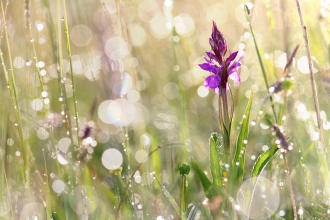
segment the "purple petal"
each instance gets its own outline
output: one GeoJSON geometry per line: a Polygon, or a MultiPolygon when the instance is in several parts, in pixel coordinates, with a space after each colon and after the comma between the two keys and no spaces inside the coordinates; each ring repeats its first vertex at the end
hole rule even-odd
{"type": "Polygon", "coordinates": [[[220,83],[221,79],[219,75],[211,75],[207,77],[204,81],[204,86],[207,88],[211,88],[213,89],[218,88],[220,83]]]}
{"type": "Polygon", "coordinates": [[[240,76],[237,70],[235,71],[233,71],[229,76],[230,80],[231,79],[236,83],[240,83],[241,81],[240,76]]]}
{"type": "Polygon", "coordinates": [[[208,59],[208,58],[204,56],[204,59],[208,64],[213,65],[214,65],[212,61],[210,60],[212,59],[208,59]]]}
{"type": "Polygon", "coordinates": [[[213,48],[215,47],[215,43],[214,43],[213,39],[209,38],[209,43],[212,49],[213,48]]]}
{"type": "Polygon", "coordinates": [[[237,62],[235,62],[232,64],[227,68],[227,69],[229,73],[232,69],[236,69],[241,66],[241,63],[237,62]]]}
{"type": "MultiPolygon", "coordinates": [[[[228,67],[227,65],[227,71],[228,75],[230,75],[234,72],[236,72],[234,71],[238,72],[238,69],[241,65],[240,60],[241,62],[241,59],[245,56],[241,56],[239,59],[232,63],[230,65],[230,62],[228,67]]],[[[226,62],[227,64],[227,60],[228,61],[230,57],[228,57],[226,62]]]]}
{"type": "Polygon", "coordinates": [[[220,41],[218,45],[218,50],[223,57],[226,53],[227,51],[227,46],[225,41],[223,40],[224,41],[220,41]]]}
{"type": "Polygon", "coordinates": [[[210,58],[217,61],[218,60],[216,56],[211,52],[206,52],[206,53],[208,56],[210,58]]]}
{"type": "Polygon", "coordinates": [[[234,60],[235,60],[236,57],[238,53],[238,51],[235,52],[230,54],[230,55],[226,60],[226,66],[229,66],[230,62],[234,60]]]}
{"type": "Polygon", "coordinates": [[[199,64],[200,67],[204,70],[211,72],[215,74],[217,74],[218,70],[218,69],[214,64],[206,63],[202,63],[204,64],[199,64]]]}

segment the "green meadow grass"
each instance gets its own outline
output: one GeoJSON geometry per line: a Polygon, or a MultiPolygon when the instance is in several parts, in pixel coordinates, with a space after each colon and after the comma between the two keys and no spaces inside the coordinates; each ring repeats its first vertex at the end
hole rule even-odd
{"type": "Polygon", "coordinates": [[[31,0],[19,1],[1,1],[0,74],[1,95],[0,114],[0,219],[114,219],[158,219],[330,219],[329,138],[330,120],[328,121],[330,85],[329,64],[329,2],[309,0],[293,1],[236,1],[110,0],[75,0],[31,0]],[[219,106],[223,108],[223,97],[204,87],[203,83],[209,73],[200,68],[205,52],[210,50],[209,39],[212,32],[212,21],[216,22],[219,29],[226,39],[230,53],[239,50],[245,54],[240,69],[241,84],[231,83],[228,92],[228,120],[219,115],[219,106]],[[303,31],[300,14],[303,19],[307,35],[303,31]]]}

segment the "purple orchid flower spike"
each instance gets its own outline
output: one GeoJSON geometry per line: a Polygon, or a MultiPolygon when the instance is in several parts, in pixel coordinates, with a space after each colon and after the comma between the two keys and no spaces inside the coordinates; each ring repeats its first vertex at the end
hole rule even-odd
{"type": "Polygon", "coordinates": [[[228,82],[228,78],[232,79],[236,83],[240,83],[240,76],[237,69],[241,66],[241,62],[240,62],[243,57],[238,55],[238,51],[232,53],[231,54],[229,50],[230,55],[226,58],[226,54],[228,50],[228,47],[223,35],[218,29],[215,22],[213,20],[213,27],[211,37],[209,40],[212,52],[206,52],[208,58],[204,57],[206,62],[198,65],[204,70],[208,71],[212,74],[206,78],[204,82],[204,86],[209,89],[214,89],[216,93],[220,94],[220,87],[228,89],[229,85],[228,82]]]}

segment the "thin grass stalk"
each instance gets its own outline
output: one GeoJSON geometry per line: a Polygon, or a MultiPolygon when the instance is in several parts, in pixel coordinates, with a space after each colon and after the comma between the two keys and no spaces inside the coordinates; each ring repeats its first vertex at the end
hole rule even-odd
{"type": "Polygon", "coordinates": [[[185,217],[187,209],[187,204],[186,199],[187,191],[186,182],[187,180],[186,175],[181,175],[181,191],[180,195],[181,199],[180,203],[181,209],[181,214],[185,216],[181,216],[181,220],[182,219],[185,217]]]}
{"type": "MultiPolygon", "coordinates": [[[[294,219],[297,220],[297,208],[295,200],[294,192],[293,191],[293,187],[290,174],[289,169],[287,162],[286,155],[287,154],[283,153],[284,167],[286,171],[286,175],[288,180],[289,186],[289,190],[292,207],[293,211],[294,219]]],[[[277,123],[280,127],[282,124],[285,108],[286,108],[287,99],[287,95],[285,92],[284,97],[284,102],[281,109],[279,114],[279,118],[277,123]]],[[[294,53],[292,57],[293,60],[293,57],[295,53],[294,53]]],[[[298,48],[297,46],[296,48],[298,48]]]]}
{"type": "Polygon", "coordinates": [[[51,196],[49,186],[48,171],[46,161],[44,149],[42,150],[43,154],[44,164],[46,179],[46,213],[47,219],[51,219],[52,217],[51,204],[51,200],[50,202],[51,196]]]}
{"type": "Polygon", "coordinates": [[[284,152],[283,156],[285,169],[286,170],[286,174],[289,184],[289,190],[290,196],[293,212],[294,220],[297,220],[298,218],[297,212],[297,208],[294,195],[293,188],[293,187],[290,174],[289,169],[286,158],[286,154],[284,152]]]}
{"type": "MultiPolygon", "coordinates": [[[[9,93],[10,99],[14,108],[16,105],[15,98],[11,83],[10,82],[10,78],[9,80],[8,74],[5,63],[4,62],[3,54],[1,48],[0,51],[0,58],[3,68],[4,73],[7,86],[9,93]]],[[[17,113],[17,111],[14,111],[15,117],[18,118],[17,113]]],[[[24,171],[21,171],[23,179],[25,178],[24,175],[24,171]]],[[[21,139],[20,140],[21,142],[21,139]]]]}
{"type": "MultiPolygon", "coordinates": [[[[129,182],[128,180],[124,188],[124,190],[120,198],[120,200],[117,208],[116,215],[115,219],[117,220],[119,219],[120,209],[126,195],[126,192],[128,188],[129,182]]],[[[160,149],[163,148],[167,147],[176,146],[184,145],[184,143],[170,143],[162,146],[158,146],[148,154],[147,158],[148,158],[154,153],[160,149]]],[[[135,174],[140,168],[144,163],[144,162],[140,163],[139,163],[137,167],[136,167],[132,173],[129,178],[129,180],[132,180],[135,174]]]]}
{"type": "MultiPolygon", "coordinates": [[[[72,56],[71,52],[69,35],[68,30],[67,15],[66,8],[66,4],[65,0],[63,0],[64,18],[64,31],[66,43],[66,48],[68,53],[69,59],[70,68],[70,72],[72,84],[71,83],[73,95],[74,108],[74,112],[75,116],[74,116],[76,124],[76,127],[73,129],[76,130],[77,137],[78,137],[79,129],[78,113],[77,108],[77,100],[76,95],[74,78],[73,73],[72,56]]],[[[80,140],[81,139],[77,138],[78,144],[78,148],[80,145],[80,140]]]]}
{"type": "MultiPolygon", "coordinates": [[[[15,114],[17,123],[17,127],[19,135],[19,137],[21,145],[21,149],[23,157],[23,168],[24,172],[26,168],[26,163],[27,161],[25,149],[26,144],[24,140],[23,133],[21,118],[17,95],[17,89],[15,81],[11,56],[9,41],[6,22],[4,8],[3,9],[3,4],[1,1],[1,8],[3,17],[4,15],[3,24],[8,52],[8,56],[10,64],[10,68],[9,70],[11,79],[10,80],[8,79],[9,84],[11,80],[12,89],[13,105],[13,106],[15,110],[15,114]]],[[[3,58],[2,51],[1,53],[1,60],[3,64],[4,72],[6,75],[6,70],[3,58]]],[[[25,175],[23,174],[24,181],[26,181],[25,175]]]]}
{"type": "MultiPolygon", "coordinates": [[[[57,3],[57,13],[58,21],[57,32],[53,22],[52,16],[48,13],[46,14],[47,26],[49,29],[49,37],[51,40],[52,44],[52,48],[55,56],[54,58],[54,62],[56,62],[58,66],[56,66],[57,70],[60,99],[64,99],[64,107],[65,115],[69,115],[67,105],[68,104],[66,95],[66,91],[65,86],[64,87],[62,82],[61,84],[62,78],[62,51],[61,44],[62,46],[61,29],[61,22],[60,5],[60,1],[58,0],[57,3]],[[52,33],[57,33],[57,36],[58,42],[58,44],[56,39],[52,33]]],[[[50,12],[50,8],[48,0],[43,0],[43,4],[46,9],[50,12]]],[[[70,131],[71,129],[71,124],[70,120],[66,121],[65,125],[67,130],[70,131]]],[[[71,133],[71,131],[69,136],[72,142],[73,142],[73,138],[71,133]]]]}
{"type": "MultiPolygon", "coordinates": [[[[44,90],[43,77],[41,75],[39,66],[38,65],[38,60],[35,46],[34,42],[34,38],[32,32],[31,24],[30,21],[28,25],[30,36],[30,41],[32,45],[33,49],[34,56],[36,67],[37,72],[38,76],[41,89],[42,92],[46,90],[44,90]]],[[[43,97],[42,98],[43,100],[43,97]]]]}
{"type": "Polygon", "coordinates": [[[253,40],[255,48],[258,58],[259,63],[261,68],[264,80],[267,90],[269,94],[269,98],[270,100],[273,113],[275,120],[276,122],[277,120],[277,118],[274,105],[273,98],[270,92],[269,91],[269,85],[266,73],[262,60],[258,45],[256,41],[256,39],[254,33],[253,28],[251,24],[250,15],[247,9],[246,8],[247,6],[245,5],[245,12],[246,18],[248,22],[250,30],[253,40]]]}
{"type": "MultiPolygon", "coordinates": [[[[10,208],[10,213],[12,217],[14,217],[13,208],[12,210],[13,205],[12,204],[11,195],[9,189],[10,189],[6,172],[5,165],[5,161],[3,158],[1,161],[2,169],[2,173],[4,174],[0,175],[3,177],[6,187],[6,192],[8,197],[8,201],[10,208]]],[[[7,130],[5,129],[3,129],[2,132],[1,151],[2,149],[1,154],[5,152],[6,138],[6,134],[7,130]]],[[[7,126],[6,124],[7,119],[3,118],[2,123],[2,128],[4,128],[7,126]]],[[[2,197],[2,202],[4,202],[4,197],[2,197]]],[[[5,112],[5,109],[3,105],[3,109],[5,112]]],[[[2,192],[4,191],[2,191],[3,187],[0,192],[2,192]]],[[[2,179],[1,181],[1,186],[2,184],[2,179]]]]}
{"type": "Polygon", "coordinates": [[[310,74],[311,83],[313,95],[314,105],[316,113],[317,121],[320,137],[322,148],[324,152],[324,156],[326,157],[327,150],[325,146],[324,140],[324,136],[323,131],[321,118],[320,114],[320,110],[318,98],[317,90],[314,73],[313,70],[313,66],[310,49],[307,31],[307,28],[304,22],[303,16],[302,14],[299,0],[296,0],[296,3],[299,16],[302,28],[303,35],[308,61],[308,63],[310,74]]]}
{"type": "Polygon", "coordinates": [[[56,56],[58,65],[59,65],[57,70],[58,74],[58,82],[60,90],[60,99],[63,99],[64,103],[64,118],[67,130],[68,133],[72,143],[74,143],[73,138],[72,132],[72,128],[69,111],[68,108],[68,100],[66,92],[65,83],[64,81],[62,84],[63,77],[63,73],[62,52],[62,39],[61,34],[62,36],[61,20],[62,22],[61,15],[61,9],[60,0],[57,0],[57,16],[58,20],[57,25],[57,34],[58,46],[57,44],[58,55],[56,56]]]}

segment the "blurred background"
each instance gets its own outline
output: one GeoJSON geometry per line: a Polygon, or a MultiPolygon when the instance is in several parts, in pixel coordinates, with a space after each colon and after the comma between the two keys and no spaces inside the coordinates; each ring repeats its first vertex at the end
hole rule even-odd
{"type": "MultiPolygon", "coordinates": [[[[206,51],[210,51],[209,40],[214,20],[226,39],[231,52],[239,50],[245,54],[240,71],[241,81],[240,85],[230,84],[235,107],[232,138],[235,143],[251,89],[253,94],[253,105],[250,119],[254,121],[246,149],[247,177],[257,157],[271,146],[272,137],[270,127],[261,115],[271,113],[269,98],[242,2],[237,0],[176,1],[170,0],[98,0],[54,1],[42,0],[2,1],[1,24],[1,102],[0,106],[1,122],[1,194],[0,215],[5,219],[45,219],[49,217],[50,205],[53,219],[114,219],[116,208],[120,202],[120,190],[118,184],[130,184],[128,189],[138,214],[146,219],[172,219],[174,211],[152,176],[157,176],[173,196],[179,191],[180,179],[177,169],[178,163],[189,162],[193,156],[209,176],[209,159],[208,140],[212,132],[220,132],[218,117],[218,95],[204,87],[203,82],[209,73],[199,68],[206,51]],[[119,167],[123,167],[121,183],[113,173],[118,172],[119,167]],[[130,177],[141,161],[145,163],[131,180],[130,177]],[[158,150],[151,156],[146,156],[159,146],[167,146],[158,150]],[[86,194],[88,205],[83,202],[86,194]]],[[[289,96],[283,124],[287,135],[294,144],[293,157],[289,162],[293,169],[300,164],[306,164],[304,170],[294,170],[296,176],[302,172],[314,173],[318,168],[312,159],[306,159],[312,143],[320,138],[318,134],[307,59],[297,7],[295,1],[273,0],[245,2],[250,12],[251,23],[270,85],[282,78],[283,69],[296,46],[301,45],[290,68],[295,80],[295,87],[289,96]],[[300,161],[304,154],[306,161],[300,161]]],[[[328,147],[330,123],[327,118],[330,87],[329,58],[329,0],[303,0],[301,5],[308,32],[321,109],[326,146],[328,147]]],[[[280,195],[286,193],[283,168],[276,161],[271,175],[266,169],[263,174],[274,182],[280,195]]],[[[192,170],[189,176],[189,202],[193,203],[200,200],[204,194],[192,170]]],[[[283,217],[288,211],[289,199],[284,196],[274,211],[283,217]]],[[[275,109],[277,113],[283,100],[282,94],[274,94],[275,109]]],[[[318,184],[315,178],[311,192],[317,194],[318,184]]],[[[298,198],[302,205],[306,199],[298,198]]]]}

